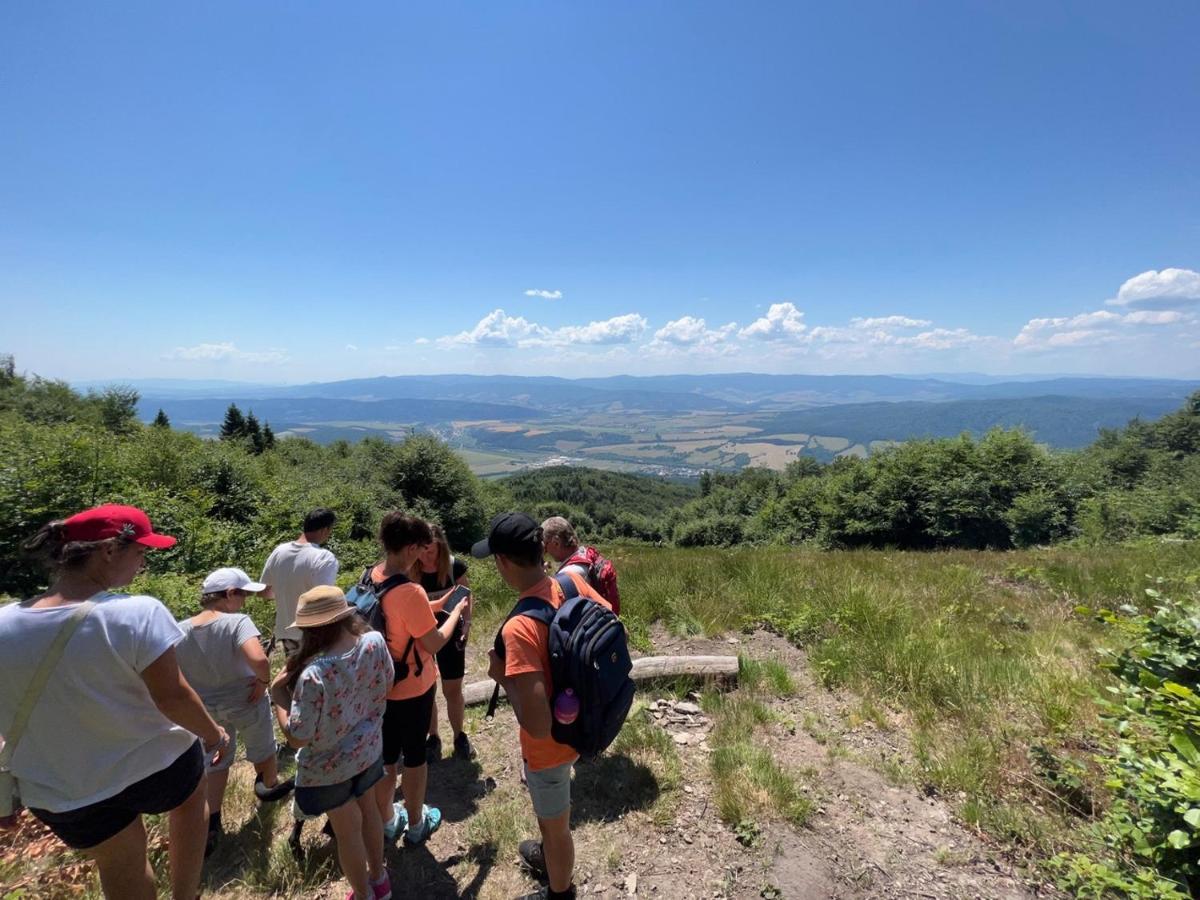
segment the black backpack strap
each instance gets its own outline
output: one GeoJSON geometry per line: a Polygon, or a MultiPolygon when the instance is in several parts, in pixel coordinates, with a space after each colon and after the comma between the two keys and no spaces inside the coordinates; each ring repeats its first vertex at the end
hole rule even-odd
{"type": "MultiPolygon", "coordinates": [[[[397,573],[390,576],[375,586],[375,591],[381,602],[384,595],[394,588],[402,584],[410,582],[410,579],[405,575],[401,573],[397,573]]],[[[368,573],[372,570],[368,569],[368,573]]]]}
{"type": "MultiPolygon", "coordinates": [[[[381,610],[384,596],[394,588],[405,583],[409,583],[410,579],[402,573],[393,574],[381,582],[375,583],[371,575],[374,567],[369,567],[364,574],[364,578],[370,581],[374,588],[381,610]]],[[[415,661],[415,676],[420,677],[423,672],[424,666],[419,652],[414,652],[415,639],[411,635],[399,660],[397,668],[404,667],[405,675],[395,680],[400,681],[407,677],[407,658],[412,654],[415,661]]]]}
{"type": "Polygon", "coordinates": [[[407,659],[411,653],[415,662],[414,669],[414,674],[419,678],[423,672],[424,665],[419,652],[414,652],[415,642],[415,638],[410,636],[401,657],[397,662],[397,669],[403,668],[405,674],[396,680],[400,681],[407,677],[407,659]]]}
{"type": "MultiPolygon", "coordinates": [[[[549,627],[557,611],[549,602],[537,597],[524,597],[518,601],[502,623],[496,634],[493,648],[499,658],[503,660],[506,654],[503,638],[503,630],[508,621],[517,616],[525,616],[541,622],[549,627]]],[[[500,686],[497,682],[486,713],[486,718],[490,719],[494,717],[499,698],[500,686]]]]}

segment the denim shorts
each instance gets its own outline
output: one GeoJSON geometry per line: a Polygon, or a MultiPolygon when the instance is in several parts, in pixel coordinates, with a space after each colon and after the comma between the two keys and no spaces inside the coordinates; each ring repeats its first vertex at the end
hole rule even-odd
{"type": "Polygon", "coordinates": [[[365,770],[345,781],[331,785],[296,787],[294,797],[296,804],[306,817],[314,817],[340,807],[352,800],[362,796],[382,778],[384,773],[382,759],[379,759],[365,770]]]}
{"type": "Polygon", "coordinates": [[[568,762],[556,767],[542,770],[530,770],[526,763],[525,768],[527,785],[536,817],[540,819],[554,819],[566,813],[570,807],[570,796],[571,778],[574,762],[568,762]]]}

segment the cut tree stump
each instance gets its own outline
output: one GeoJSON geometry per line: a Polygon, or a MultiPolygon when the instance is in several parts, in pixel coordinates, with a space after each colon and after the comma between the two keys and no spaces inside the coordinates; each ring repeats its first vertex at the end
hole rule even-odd
{"type": "MultiPolygon", "coordinates": [[[[636,682],[682,676],[735,680],[739,670],[739,661],[737,656],[653,656],[634,659],[631,677],[636,682]]],[[[466,686],[462,689],[466,705],[474,705],[489,702],[496,684],[489,678],[466,686]]]]}

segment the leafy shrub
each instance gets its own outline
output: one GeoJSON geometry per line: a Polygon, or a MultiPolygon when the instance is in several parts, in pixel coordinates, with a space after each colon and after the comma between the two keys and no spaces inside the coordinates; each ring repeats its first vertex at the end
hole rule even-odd
{"type": "Polygon", "coordinates": [[[1200,888],[1200,697],[1195,692],[1200,671],[1200,616],[1194,604],[1174,602],[1153,588],[1146,591],[1153,607],[1147,614],[1126,606],[1127,619],[1102,609],[1099,618],[1131,635],[1129,644],[1106,663],[1118,680],[1102,712],[1115,737],[1112,751],[1098,758],[1114,798],[1094,832],[1105,852],[1065,854],[1058,861],[1064,885],[1084,897],[1103,897],[1112,893],[1141,898],[1185,898],[1200,888]]]}

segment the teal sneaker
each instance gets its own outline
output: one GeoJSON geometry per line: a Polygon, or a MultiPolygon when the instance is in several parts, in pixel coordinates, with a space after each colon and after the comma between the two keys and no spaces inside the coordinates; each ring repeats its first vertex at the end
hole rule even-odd
{"type": "Polygon", "coordinates": [[[407,830],[408,826],[408,815],[403,803],[398,802],[393,804],[393,811],[394,813],[392,821],[384,824],[384,833],[385,841],[391,842],[395,840],[398,834],[407,830]]]}
{"type": "Polygon", "coordinates": [[[430,807],[426,805],[423,809],[423,816],[421,822],[414,828],[410,828],[405,831],[403,842],[406,846],[415,847],[424,844],[433,833],[440,827],[442,817],[439,809],[430,807]]]}

